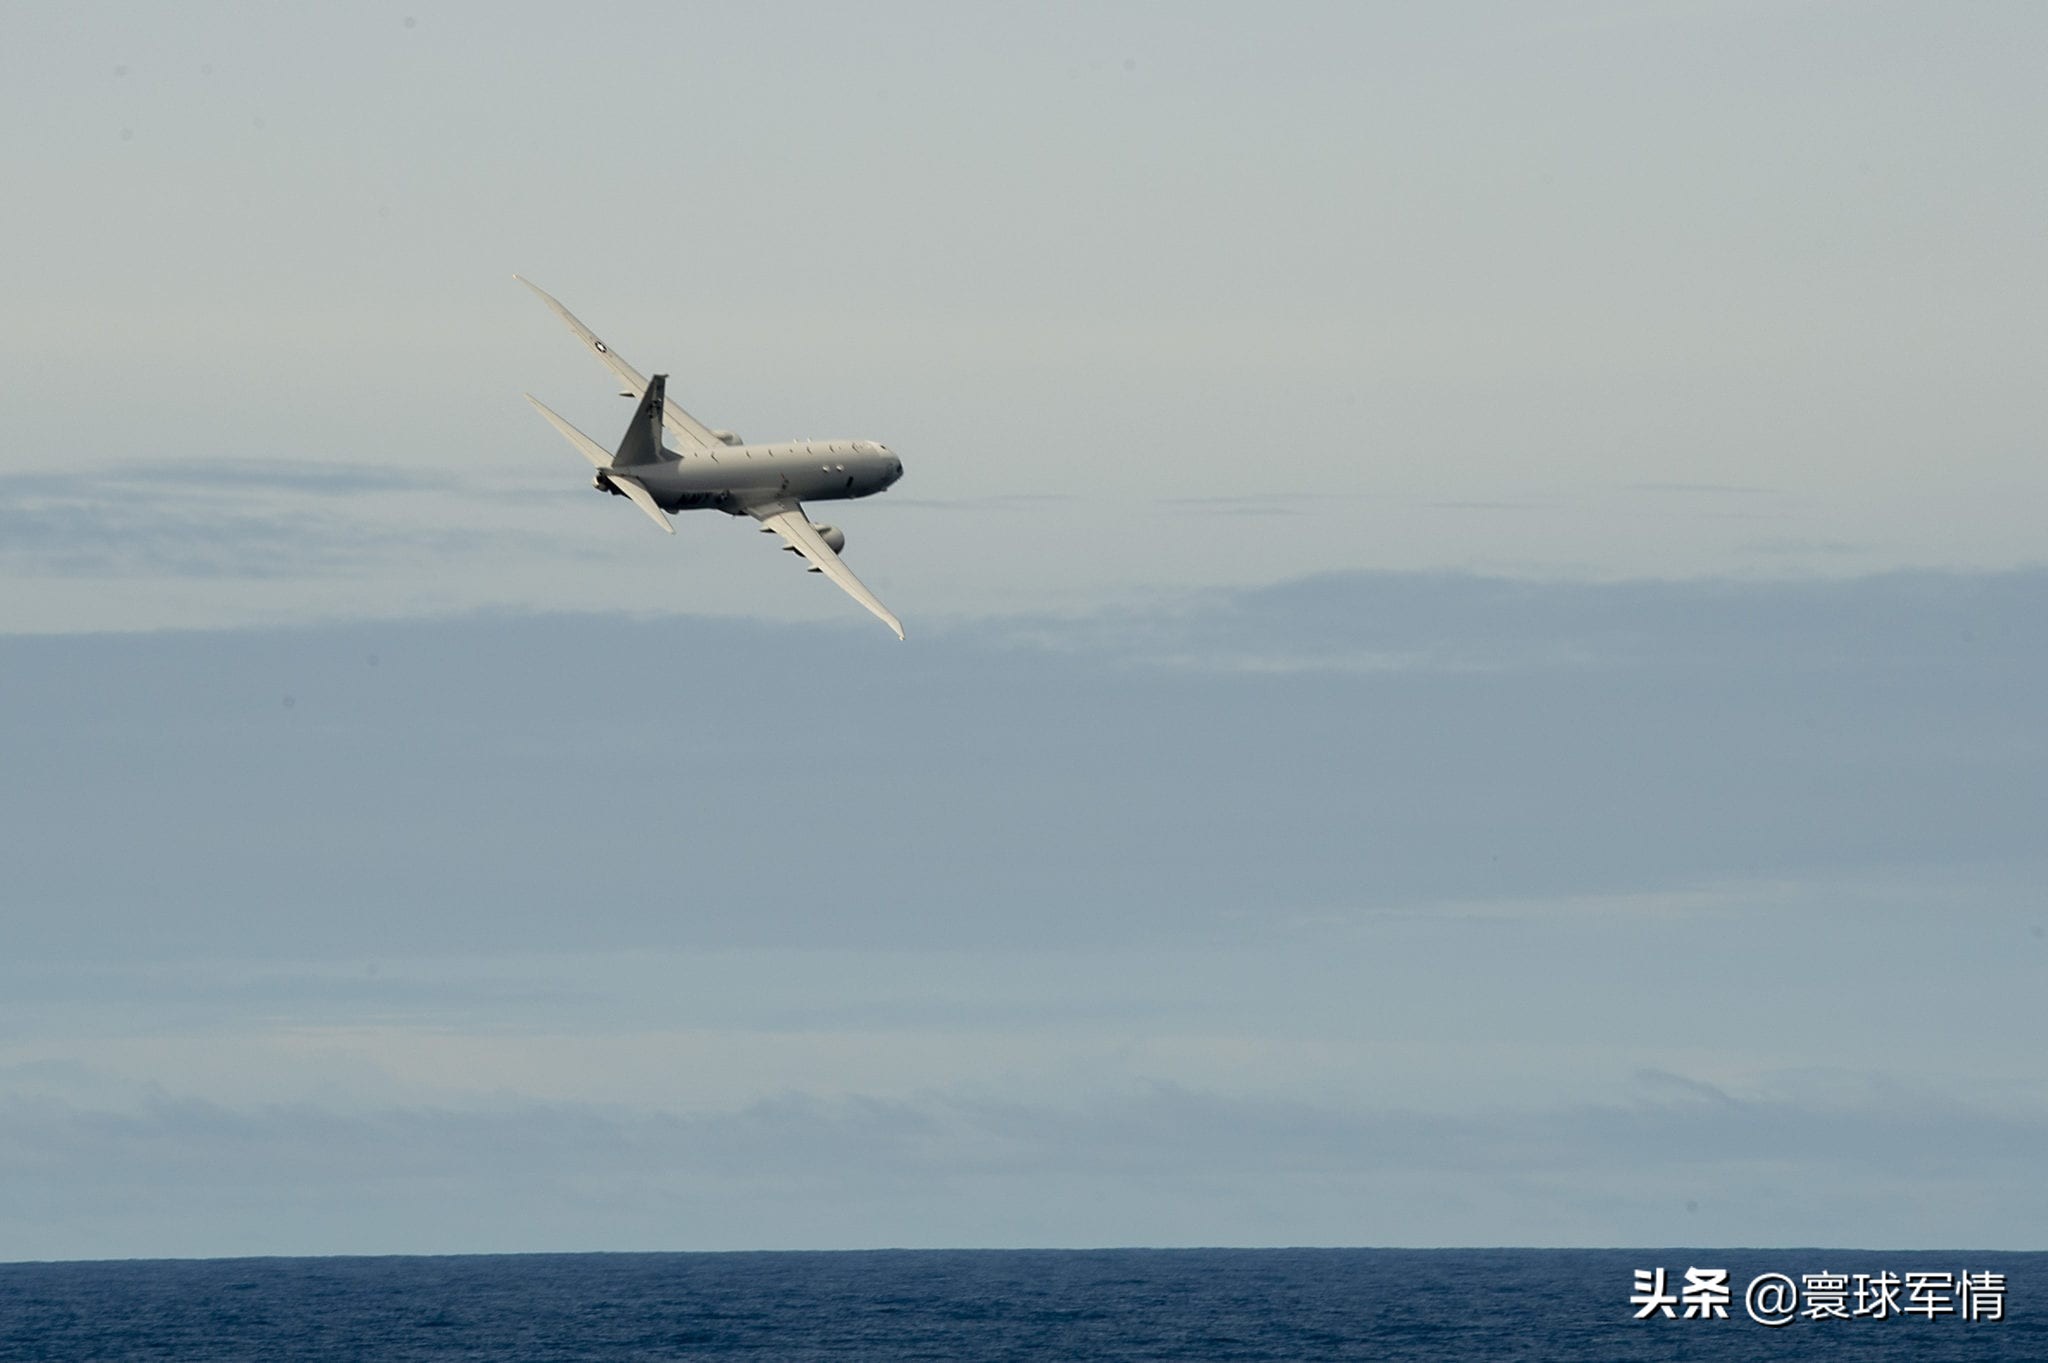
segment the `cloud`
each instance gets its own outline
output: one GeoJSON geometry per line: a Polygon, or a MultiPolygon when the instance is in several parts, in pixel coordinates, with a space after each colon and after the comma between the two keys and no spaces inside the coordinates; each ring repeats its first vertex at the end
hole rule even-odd
{"type": "Polygon", "coordinates": [[[222,494],[241,495],[280,492],[313,498],[346,498],[374,494],[409,494],[427,490],[446,490],[454,484],[446,474],[407,468],[303,459],[254,460],[246,459],[186,460],[148,464],[132,463],[97,466],[90,479],[49,472],[13,473],[0,477],[0,505],[14,506],[63,501],[122,502],[145,498],[202,504],[216,501],[222,494]]]}
{"type": "Polygon", "coordinates": [[[1052,493],[1005,493],[965,497],[935,498],[891,494],[884,506],[920,510],[1029,511],[1041,507],[1071,504],[1083,500],[1078,494],[1052,493]]]}
{"type": "Polygon", "coordinates": [[[1235,917],[1693,891],[1729,883],[1828,883],[2024,863],[2038,851],[2029,813],[2048,798],[2033,697],[2048,686],[2048,574],[1901,575],[1843,583],[1539,584],[1389,574],[1310,579],[1186,608],[1104,615],[1048,638],[1035,620],[954,626],[896,653],[865,652],[829,630],[693,620],[507,616],[294,630],[0,640],[13,703],[1,721],[14,775],[0,802],[19,838],[12,876],[19,952],[331,952],[716,945],[777,941],[939,945],[1126,940],[1220,932],[1235,917]],[[736,855],[767,827],[786,830],[768,861],[736,855]],[[106,826],[122,828],[126,856],[97,853],[106,826]]]}
{"type": "Polygon", "coordinates": [[[18,1225],[76,1228],[78,1250],[172,1244],[187,1219],[234,1249],[1207,1241],[1348,1242],[2011,1241],[2029,1220],[2010,1199],[2040,1132],[2029,1024],[2042,966],[2037,818],[2048,791],[2036,698],[2048,684],[2048,574],[1902,574],[1851,582],[1547,583],[1366,573],[1102,615],[1055,633],[1042,618],[956,624],[885,651],[840,630],[694,619],[508,615],[267,630],[0,638],[9,951],[0,990],[8,1062],[85,1065],[10,1073],[1,1148],[56,1180],[6,1179],[18,1225]],[[475,1239],[434,1242],[422,1206],[475,1239]]]}
{"type": "Polygon", "coordinates": [[[1703,482],[1664,481],[1647,481],[1624,484],[1624,491],[1705,496],[1710,497],[1780,497],[1786,495],[1783,489],[1758,485],[1730,484],[1703,482]]]}
{"type": "Polygon", "coordinates": [[[0,568],[23,577],[103,577],[142,574],[158,577],[257,579],[333,575],[386,559],[401,545],[419,549],[452,547],[455,536],[431,531],[401,531],[349,510],[360,499],[448,492],[447,479],[398,469],[302,461],[217,460],[100,468],[88,480],[41,473],[0,477],[0,568]]]}
{"type": "MultiPolygon", "coordinates": [[[[1921,1206],[1900,1217],[1900,1187],[1940,1188],[1954,1198],[1943,1243],[2007,1243],[1990,1209],[2022,1191],[2048,1129],[2044,1113],[1985,1111],[1935,1093],[1867,1089],[1851,1101],[1805,1102],[1795,1094],[1730,1098],[1676,1076],[1640,1083],[1628,1099],[1592,1105],[1459,1114],[1248,1099],[1154,1084],[1077,1103],[1042,1106],[953,1091],[906,1099],[793,1093],[726,1111],[687,1113],[560,1104],[387,1108],[350,1113],[308,1104],[232,1108],[162,1095],[125,1111],[19,1099],[0,1102],[0,1258],[21,1255],[38,1226],[85,1206],[87,1224],[108,1216],[127,1197],[212,1207],[207,1235],[250,1236],[239,1203],[290,1205],[311,1237],[348,1201],[398,1219],[417,1237],[420,1220],[512,1193],[527,1217],[545,1222],[571,1202],[642,1206],[616,1228],[615,1248],[722,1244],[736,1205],[751,1207],[757,1243],[778,1243],[809,1215],[835,1219],[897,1198],[921,1205],[934,1190],[982,1215],[993,1199],[1091,1189],[1110,1201],[1080,1223],[1121,1225],[1121,1243],[1189,1243],[1168,1228],[1191,1223],[1227,1235],[1234,1203],[1245,1186],[1266,1186],[1300,1238],[1326,1242],[1331,1220],[1299,1215],[1306,1195],[1345,1209],[1357,1232],[1334,1243],[1456,1243],[1428,1230],[1430,1204],[1455,1187],[1517,1242],[1573,1243],[1540,1227],[1577,1225],[1589,1198],[1610,1198],[1609,1225],[1670,1228],[1682,1199],[1741,1206],[1759,1243],[1771,1243],[1788,1221],[1759,1211],[1777,1187],[1832,1200],[1850,1244],[1900,1244],[1944,1221],[1921,1206]]],[[[482,1235],[443,1232],[442,1245],[495,1249],[496,1223],[482,1235]]],[[[895,1221],[873,1243],[946,1243],[901,1235],[895,1221]]]]}

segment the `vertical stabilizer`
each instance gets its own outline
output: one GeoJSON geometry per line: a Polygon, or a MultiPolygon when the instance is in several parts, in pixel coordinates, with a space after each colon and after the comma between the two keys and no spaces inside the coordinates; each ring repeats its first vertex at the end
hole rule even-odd
{"type": "Polygon", "coordinates": [[[649,381],[632,421],[610,465],[616,469],[657,462],[669,457],[662,443],[663,407],[666,375],[656,374],[649,381]]]}

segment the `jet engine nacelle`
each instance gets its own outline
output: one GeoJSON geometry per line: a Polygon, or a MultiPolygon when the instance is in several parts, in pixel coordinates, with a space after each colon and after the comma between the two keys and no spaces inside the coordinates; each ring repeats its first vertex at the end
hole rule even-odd
{"type": "MultiPolygon", "coordinates": [[[[838,528],[827,524],[811,523],[811,529],[836,553],[843,552],[847,541],[844,532],[838,528]]],[[[795,553],[800,552],[792,545],[784,545],[785,552],[795,553]]]]}
{"type": "Polygon", "coordinates": [[[740,446],[745,443],[742,437],[730,430],[714,430],[710,433],[717,439],[727,446],[740,446]]]}

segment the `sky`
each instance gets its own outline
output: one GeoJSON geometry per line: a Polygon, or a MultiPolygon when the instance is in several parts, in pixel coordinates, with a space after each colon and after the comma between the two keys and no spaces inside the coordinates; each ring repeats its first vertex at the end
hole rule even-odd
{"type": "Polygon", "coordinates": [[[2038,391],[2048,276],[2047,16],[2033,6],[1731,4],[970,6],[11,7],[0,60],[0,142],[11,170],[0,374],[0,1260],[178,1255],[1134,1244],[2041,1246],[2048,916],[2041,903],[2048,655],[2038,391]],[[905,644],[735,521],[687,515],[671,540],[604,496],[522,392],[608,439],[631,412],[513,272],[547,287],[700,418],[757,439],[880,438],[907,466],[888,494],[830,509],[855,569],[905,621],[905,644]]]}

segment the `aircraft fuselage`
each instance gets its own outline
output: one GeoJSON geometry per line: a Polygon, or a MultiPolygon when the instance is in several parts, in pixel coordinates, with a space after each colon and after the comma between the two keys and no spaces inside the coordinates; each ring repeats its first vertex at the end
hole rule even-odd
{"type": "MultiPolygon", "coordinates": [[[[815,440],[757,445],[731,445],[618,469],[641,483],[663,509],[673,511],[697,508],[713,508],[744,515],[743,504],[771,496],[808,502],[860,498],[884,491],[902,476],[902,462],[885,446],[866,440],[815,440]]],[[[604,486],[602,470],[595,481],[604,486]]]]}

